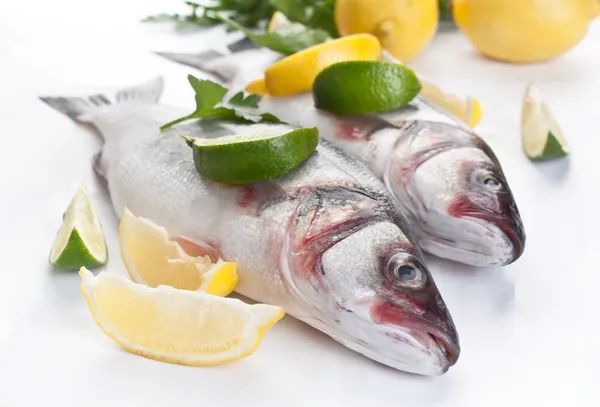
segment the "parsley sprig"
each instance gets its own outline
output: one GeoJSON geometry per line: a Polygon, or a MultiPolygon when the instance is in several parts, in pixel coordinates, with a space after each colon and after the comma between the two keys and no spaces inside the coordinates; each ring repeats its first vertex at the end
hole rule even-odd
{"type": "Polygon", "coordinates": [[[164,125],[159,129],[164,130],[175,125],[188,120],[197,119],[227,120],[242,123],[258,123],[262,122],[283,123],[277,117],[269,113],[262,113],[257,112],[258,104],[262,98],[258,95],[245,95],[244,92],[239,92],[227,101],[223,101],[227,93],[227,89],[221,85],[209,80],[200,80],[192,75],[188,75],[188,80],[195,92],[196,110],[191,114],[175,120],[164,125]]]}
{"type": "Polygon", "coordinates": [[[211,13],[210,16],[226,23],[231,27],[240,31],[253,42],[259,46],[266,47],[286,55],[290,55],[309,47],[322,43],[329,39],[329,35],[326,30],[309,28],[300,23],[294,23],[290,22],[278,28],[272,32],[256,33],[249,30],[237,22],[218,13],[211,13]]]}

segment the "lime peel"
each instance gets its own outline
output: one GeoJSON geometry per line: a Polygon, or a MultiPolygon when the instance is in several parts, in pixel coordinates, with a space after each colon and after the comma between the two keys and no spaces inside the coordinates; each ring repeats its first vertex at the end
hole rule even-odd
{"type": "Polygon", "coordinates": [[[54,267],[71,270],[79,270],[82,266],[93,268],[106,264],[108,253],[103,231],[90,198],[85,187],[80,187],[71,201],[63,217],[63,222],[57,234],[49,256],[49,263],[54,267]]]}
{"type": "Polygon", "coordinates": [[[539,89],[534,85],[530,84],[527,88],[525,94],[522,111],[522,139],[523,149],[528,158],[535,160],[545,160],[563,157],[569,154],[569,147],[565,137],[560,127],[556,121],[549,107],[542,99],[539,89]]]}
{"type": "Polygon", "coordinates": [[[297,167],[311,155],[318,145],[319,136],[317,128],[303,128],[294,130],[290,127],[274,125],[255,132],[228,136],[212,139],[195,139],[183,136],[193,151],[194,162],[199,174],[211,180],[227,184],[238,185],[264,181],[282,176],[297,167]]]}
{"type": "Polygon", "coordinates": [[[313,84],[313,95],[316,107],[337,114],[347,115],[354,114],[368,114],[381,113],[397,109],[410,103],[421,91],[421,84],[415,73],[406,66],[392,62],[380,61],[347,61],[334,64],[321,71],[313,84]]]}

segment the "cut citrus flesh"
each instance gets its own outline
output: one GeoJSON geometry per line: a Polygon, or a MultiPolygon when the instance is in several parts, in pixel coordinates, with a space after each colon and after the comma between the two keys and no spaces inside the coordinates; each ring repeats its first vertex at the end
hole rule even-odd
{"type": "Polygon", "coordinates": [[[272,16],[272,17],[267,26],[267,30],[270,34],[271,33],[278,29],[279,27],[291,24],[290,20],[283,13],[279,11],[275,11],[272,16]]]}
{"type": "Polygon", "coordinates": [[[265,83],[269,94],[276,97],[290,95],[311,90],[315,78],[322,70],[331,65],[338,62],[354,60],[375,60],[380,56],[381,46],[377,38],[369,34],[356,34],[320,44],[303,50],[277,61],[265,70],[265,83]]]}
{"type": "Polygon", "coordinates": [[[295,168],[307,159],[317,147],[319,137],[317,128],[304,128],[295,130],[291,127],[286,125],[254,125],[251,132],[212,139],[187,139],[190,146],[193,150],[194,162],[199,173],[203,176],[214,181],[234,185],[246,184],[263,181],[281,176],[295,168]]]}
{"type": "Polygon", "coordinates": [[[49,258],[50,264],[56,267],[67,269],[76,270],[83,266],[90,268],[96,267],[106,264],[108,253],[102,228],[91,200],[85,187],[80,187],[71,201],[63,217],[63,222],[54,241],[49,258]]]}
{"type": "Polygon", "coordinates": [[[421,87],[419,80],[412,70],[403,65],[391,62],[377,61],[347,61],[334,64],[326,68],[317,76],[313,88],[313,95],[316,108],[343,115],[381,113],[399,108],[406,105],[419,94],[421,87]]]}
{"type": "Polygon", "coordinates": [[[196,257],[189,256],[176,241],[170,239],[166,230],[147,219],[137,217],[125,208],[119,228],[119,243],[122,257],[128,273],[133,281],[151,287],[166,285],[179,289],[192,290],[201,290],[215,295],[226,296],[234,290],[238,280],[235,263],[224,262],[220,260],[213,265],[210,256],[196,257]]]}
{"type": "Polygon", "coordinates": [[[565,156],[569,153],[569,147],[562,131],[555,119],[548,105],[542,100],[540,90],[534,85],[529,85],[526,90],[522,111],[522,142],[525,153],[531,160],[537,160],[557,158],[565,156]]]}
{"type": "Polygon", "coordinates": [[[422,85],[421,95],[426,98],[437,104],[467,124],[471,127],[474,127],[481,121],[483,113],[481,105],[477,98],[469,97],[461,98],[454,94],[445,92],[437,86],[430,82],[420,77],[420,81],[422,85]]]}
{"type": "Polygon", "coordinates": [[[105,334],[130,352],[156,360],[194,366],[221,364],[241,359],[250,355],[256,351],[268,329],[284,316],[284,311],[280,307],[263,304],[249,305],[237,299],[219,297],[198,291],[181,290],[166,286],[153,288],[138,284],[118,275],[104,272],[95,277],[83,267],[80,271],[82,292],[95,321],[105,334]]]}

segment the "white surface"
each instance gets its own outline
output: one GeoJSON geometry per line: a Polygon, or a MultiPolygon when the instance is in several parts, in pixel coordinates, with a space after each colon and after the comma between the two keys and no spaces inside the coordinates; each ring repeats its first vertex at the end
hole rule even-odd
{"type": "Polygon", "coordinates": [[[441,34],[412,66],[449,90],[477,95],[483,103],[485,115],[481,129],[502,162],[522,214],[528,237],[525,254],[517,263],[503,269],[479,270],[430,258],[429,264],[454,318],[461,337],[462,351],[458,364],[442,377],[432,378],[412,376],[384,368],[342,347],[318,332],[288,317],[274,327],[256,354],[238,363],[212,368],[189,368],[159,363],[123,352],[95,326],[79,291],[77,274],[53,272],[47,265],[48,253],[66,206],[80,182],[89,185],[109,239],[110,268],[122,269],[116,243],[117,223],[105,192],[91,170],[90,161],[100,144],[94,136],[39,102],[35,95],[81,92],[87,87],[129,85],[162,73],[168,80],[163,102],[190,105],[192,99],[184,77],[190,70],[153,56],[148,50],[196,50],[203,46],[196,35],[171,33],[168,29],[137,24],[140,17],[179,6],[179,1],[108,1],[92,3],[62,0],[30,2],[4,1],[0,8],[0,406],[256,406],[489,406],[599,406],[600,394],[597,390],[600,357],[598,311],[600,248],[599,176],[600,138],[600,25],[597,21],[583,44],[554,62],[529,66],[509,66],[484,60],[456,33],[441,34]],[[536,81],[555,113],[572,145],[571,160],[533,165],[521,154],[519,127],[521,97],[527,81],[536,81]]]}

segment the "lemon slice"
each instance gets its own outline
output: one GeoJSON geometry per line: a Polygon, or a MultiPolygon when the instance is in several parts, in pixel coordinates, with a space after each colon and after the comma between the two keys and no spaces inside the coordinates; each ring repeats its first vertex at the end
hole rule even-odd
{"type": "Polygon", "coordinates": [[[209,256],[199,257],[189,256],[176,241],[170,240],[167,231],[147,219],[137,217],[126,208],[123,214],[119,229],[119,243],[122,257],[128,273],[133,281],[151,287],[166,285],[179,289],[192,290],[201,290],[215,295],[226,296],[234,290],[238,280],[236,269],[236,263],[225,262],[221,260],[214,264],[209,256]]]}
{"type": "Polygon", "coordinates": [[[421,84],[421,95],[426,98],[437,104],[473,128],[481,121],[483,113],[481,105],[478,99],[473,97],[468,96],[461,98],[454,94],[445,92],[437,86],[419,76],[421,84]]]}
{"type": "Polygon", "coordinates": [[[51,250],[49,261],[51,265],[59,268],[77,270],[83,266],[90,268],[96,267],[106,264],[108,253],[102,228],[98,219],[92,202],[85,187],[80,186],[63,216],[63,222],[58,232],[51,250]]]}
{"type": "Polygon", "coordinates": [[[221,364],[241,359],[250,355],[256,351],[268,329],[284,316],[284,311],[280,307],[263,304],[249,305],[237,299],[219,297],[198,291],[181,290],[166,286],[152,288],[138,284],[118,275],[104,272],[95,277],[86,268],[80,268],[81,290],[95,321],[105,334],[128,351],[154,360],[194,366],[221,364]]]}
{"type": "Polygon", "coordinates": [[[265,80],[266,88],[271,96],[286,96],[311,90],[316,77],[321,71],[334,63],[353,60],[375,60],[379,58],[381,51],[381,45],[375,36],[368,34],[356,34],[310,47],[277,61],[265,70],[265,80]]]}
{"type": "Polygon", "coordinates": [[[569,153],[569,148],[566,140],[560,128],[548,106],[541,98],[541,94],[538,88],[534,85],[529,85],[526,90],[523,103],[522,112],[522,142],[525,153],[531,160],[539,160],[557,158],[565,156],[569,153]]]}

